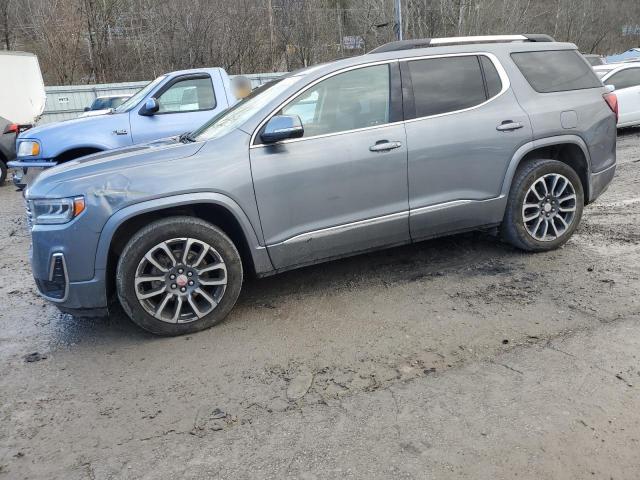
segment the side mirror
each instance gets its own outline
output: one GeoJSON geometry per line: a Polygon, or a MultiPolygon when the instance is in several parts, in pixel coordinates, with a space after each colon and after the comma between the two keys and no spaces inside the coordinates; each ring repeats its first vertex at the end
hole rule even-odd
{"type": "Polygon", "coordinates": [[[297,115],[276,115],[267,122],[261,135],[261,140],[267,144],[273,143],[288,139],[301,138],[304,134],[304,129],[300,117],[297,115]]]}
{"type": "Polygon", "coordinates": [[[609,85],[605,85],[605,87],[608,93],[611,93],[615,91],[615,85],[607,84],[609,85]]]}
{"type": "Polygon", "coordinates": [[[149,116],[153,115],[159,111],[159,104],[156,98],[152,97],[147,99],[142,109],[139,111],[140,115],[149,116]]]}
{"type": "Polygon", "coordinates": [[[83,111],[86,112],[90,111],[92,109],[89,107],[85,107],[83,111]]]}

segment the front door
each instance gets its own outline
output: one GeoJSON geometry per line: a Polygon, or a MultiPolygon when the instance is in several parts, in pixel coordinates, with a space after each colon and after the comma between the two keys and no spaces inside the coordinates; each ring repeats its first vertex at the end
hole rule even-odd
{"type": "Polygon", "coordinates": [[[510,88],[507,75],[493,56],[472,54],[402,61],[401,66],[404,86],[408,91],[405,105],[407,140],[409,152],[408,169],[411,237],[415,240],[499,222],[502,215],[500,193],[507,168],[516,150],[523,144],[531,140],[532,132],[528,117],[518,104],[510,88]]]}
{"type": "Polygon", "coordinates": [[[271,145],[261,145],[259,133],[250,151],[252,173],[260,217],[267,248],[275,267],[279,269],[389,245],[404,243],[409,240],[408,224],[407,153],[404,125],[399,120],[400,83],[397,63],[363,67],[336,74],[309,87],[282,108],[277,114],[297,115],[301,118],[305,132],[302,138],[271,145]]]}
{"type": "Polygon", "coordinates": [[[157,94],[159,109],[154,115],[141,115],[138,108],[130,112],[131,131],[134,144],[142,143],[193,131],[202,125],[218,113],[226,108],[226,100],[216,98],[211,77],[207,74],[197,74],[178,77],[163,87],[157,94]]]}

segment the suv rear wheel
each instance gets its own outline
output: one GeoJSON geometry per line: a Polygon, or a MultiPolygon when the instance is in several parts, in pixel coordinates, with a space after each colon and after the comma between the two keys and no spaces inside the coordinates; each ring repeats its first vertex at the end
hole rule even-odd
{"type": "Polygon", "coordinates": [[[519,169],[514,177],[501,230],[504,239],[518,248],[528,251],[545,251],[557,248],[567,242],[579,224],[584,206],[584,195],[581,182],[577,174],[570,166],[556,160],[541,159],[528,162],[519,169]]]}
{"type": "Polygon", "coordinates": [[[192,217],[173,217],[151,223],[133,236],[124,249],[118,262],[116,281],[118,296],[123,308],[133,321],[141,327],[155,334],[172,336],[195,332],[208,328],[222,321],[234,306],[241,290],[243,275],[241,259],[234,244],[222,230],[206,222],[192,217]]]}

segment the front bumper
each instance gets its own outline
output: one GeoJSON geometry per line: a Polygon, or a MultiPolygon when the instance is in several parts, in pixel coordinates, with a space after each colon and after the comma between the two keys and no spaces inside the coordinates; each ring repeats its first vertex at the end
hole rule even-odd
{"type": "Polygon", "coordinates": [[[58,225],[32,225],[29,208],[27,206],[27,221],[32,239],[32,247],[30,251],[30,261],[35,282],[39,292],[44,298],[53,303],[63,312],[72,313],[77,316],[104,316],[107,312],[108,302],[105,269],[95,269],[95,256],[100,234],[86,224],[82,215],[70,223],[58,225]]]}
{"type": "Polygon", "coordinates": [[[87,281],[73,282],[69,281],[69,272],[64,254],[57,252],[51,255],[49,270],[45,276],[34,270],[34,279],[40,295],[57,306],[61,311],[78,316],[104,316],[108,314],[104,271],[97,271],[94,278],[87,281]]]}
{"type": "Polygon", "coordinates": [[[43,170],[57,165],[57,162],[50,160],[15,160],[7,163],[8,168],[12,169],[12,180],[15,186],[19,188],[23,188],[31,184],[35,179],[43,170]]]}
{"type": "Polygon", "coordinates": [[[614,164],[609,167],[599,172],[590,175],[589,184],[589,203],[595,201],[608,187],[615,176],[616,164],[614,164]]]}

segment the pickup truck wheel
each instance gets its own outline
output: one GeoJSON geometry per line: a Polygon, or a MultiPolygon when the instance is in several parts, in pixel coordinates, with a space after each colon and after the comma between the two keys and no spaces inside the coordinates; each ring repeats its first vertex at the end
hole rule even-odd
{"type": "Polygon", "coordinates": [[[204,221],[191,217],[172,217],[151,223],[135,234],[124,248],[117,265],[116,282],[118,296],[124,310],[134,322],[144,329],[158,335],[173,336],[196,332],[210,327],[222,321],[234,306],[241,290],[243,273],[240,256],[234,244],[222,230],[204,221]]]}
{"type": "Polygon", "coordinates": [[[580,222],[584,204],[584,195],[581,182],[576,172],[568,165],[558,161],[549,159],[529,161],[517,171],[513,181],[501,230],[504,239],[518,248],[528,251],[548,251],[559,247],[568,241],[580,222]]]}
{"type": "Polygon", "coordinates": [[[4,183],[6,179],[7,175],[7,167],[4,161],[0,159],[0,185],[1,187],[4,183]]]}

